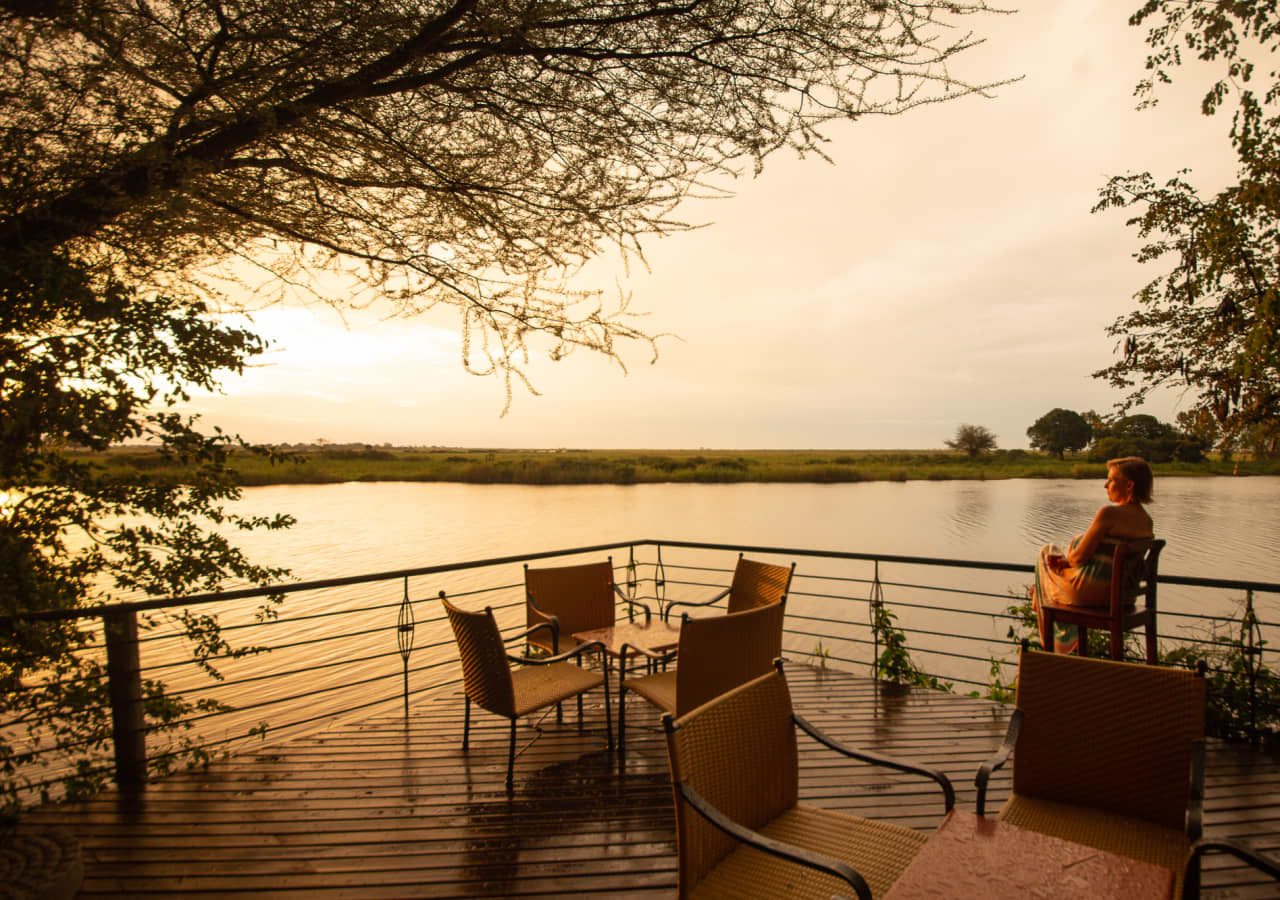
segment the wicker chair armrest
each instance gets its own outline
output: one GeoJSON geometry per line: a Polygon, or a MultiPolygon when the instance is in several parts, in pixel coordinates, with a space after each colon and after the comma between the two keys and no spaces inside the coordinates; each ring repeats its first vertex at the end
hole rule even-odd
{"type": "Polygon", "coordinates": [[[816,726],[797,713],[793,713],[793,719],[798,727],[818,742],[846,756],[873,764],[895,769],[906,773],[919,775],[932,780],[940,786],[944,795],[945,811],[950,812],[954,805],[955,799],[954,788],[945,774],[940,771],[919,765],[905,763],[880,754],[851,747],[841,743],[827,735],[816,726]]]}
{"type": "Polygon", "coordinates": [[[528,665],[546,665],[566,661],[580,656],[587,652],[602,652],[606,649],[602,641],[595,641],[580,644],[568,651],[550,656],[536,657],[527,657],[508,654],[508,660],[528,665]]]}
{"type": "Polygon", "coordinates": [[[1225,852],[1234,856],[1280,882],[1280,862],[1236,841],[1221,839],[1203,839],[1195,842],[1187,861],[1184,872],[1182,900],[1196,900],[1200,895],[1200,862],[1203,855],[1210,852],[1225,852]]]}
{"type": "Polygon", "coordinates": [[[1188,804],[1186,820],[1187,837],[1190,841],[1195,842],[1201,838],[1203,831],[1203,816],[1205,793],[1205,741],[1196,741],[1192,752],[1188,804]]]}
{"type": "Polygon", "coordinates": [[[626,655],[631,654],[642,655],[650,659],[668,662],[677,657],[677,649],[671,649],[658,651],[628,643],[624,643],[621,650],[621,654],[624,659],[626,655]]]}
{"type": "Polygon", "coordinates": [[[864,878],[848,864],[822,854],[768,837],[735,822],[724,815],[686,783],[680,782],[676,785],[680,798],[711,824],[731,837],[750,846],[791,862],[827,873],[843,880],[851,886],[860,900],[872,900],[872,893],[864,878]]]}
{"type": "Polygon", "coordinates": [[[1015,746],[1022,722],[1022,709],[1015,709],[1008,724],[1005,738],[993,756],[982,763],[975,777],[975,784],[977,788],[976,811],[979,816],[985,816],[986,791],[991,774],[1007,762],[1015,746]]]}
{"type": "Polygon", "coordinates": [[[631,607],[638,607],[644,611],[646,624],[652,619],[652,610],[648,605],[641,601],[630,598],[625,594],[617,584],[613,584],[613,589],[620,599],[631,607]]]}
{"type": "Polygon", "coordinates": [[[545,629],[550,630],[552,637],[553,653],[558,653],[560,627],[558,617],[554,615],[550,615],[538,610],[536,614],[543,617],[547,620],[534,625],[519,633],[504,638],[504,643],[509,643],[527,638],[535,632],[545,629]]]}
{"type": "Polygon", "coordinates": [[[711,605],[725,598],[729,595],[731,588],[726,588],[708,600],[702,601],[674,601],[668,604],[663,614],[664,621],[669,620],[671,611],[675,606],[703,607],[711,605]]]}

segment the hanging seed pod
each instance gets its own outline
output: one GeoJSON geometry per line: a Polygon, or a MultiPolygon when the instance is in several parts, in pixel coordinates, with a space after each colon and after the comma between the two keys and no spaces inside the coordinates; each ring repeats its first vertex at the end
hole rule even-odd
{"type": "Polygon", "coordinates": [[[1220,317],[1229,318],[1233,318],[1237,311],[1235,303],[1230,296],[1224,297],[1218,308],[1217,312],[1220,317]]]}
{"type": "Polygon", "coordinates": [[[1185,303],[1189,305],[1193,304],[1195,299],[1195,292],[1194,279],[1197,269],[1195,246],[1195,234],[1194,229],[1190,234],[1186,256],[1187,267],[1185,285],[1185,303]]]}

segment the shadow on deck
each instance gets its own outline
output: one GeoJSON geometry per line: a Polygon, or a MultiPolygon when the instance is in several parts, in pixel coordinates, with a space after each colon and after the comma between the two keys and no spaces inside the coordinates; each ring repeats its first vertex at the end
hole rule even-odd
{"type": "MultiPolygon", "coordinates": [[[[665,749],[656,713],[644,702],[628,703],[628,751],[624,768],[604,747],[602,706],[589,704],[582,733],[572,704],[566,705],[564,724],[544,718],[541,735],[517,758],[515,792],[503,791],[507,734],[506,721],[481,712],[473,714],[471,751],[461,753],[462,701],[456,691],[422,704],[409,715],[372,718],[214,763],[207,771],[178,774],[156,782],[135,798],[108,792],[87,803],[52,805],[31,813],[27,822],[63,826],[82,842],[86,872],[82,896],[152,897],[233,894],[335,898],[538,896],[581,894],[672,896],[675,889],[674,825],[665,749]]],[[[866,678],[792,663],[787,670],[796,708],[839,740],[941,768],[955,781],[958,807],[973,809],[973,773],[1003,738],[1009,710],[997,704],[941,692],[888,688],[866,678]]],[[[929,830],[938,823],[943,807],[936,787],[845,760],[800,735],[802,798],[807,802],[929,830]]],[[[1280,769],[1274,756],[1213,742],[1208,753],[1207,834],[1239,837],[1268,852],[1280,848],[1280,769]]],[[[1275,897],[1275,886],[1221,857],[1211,857],[1204,873],[1207,897],[1275,897]]],[[[1009,790],[1009,773],[1002,770],[993,782],[992,798],[998,806],[1009,790]]],[[[536,735],[522,722],[521,739],[536,735]]]]}

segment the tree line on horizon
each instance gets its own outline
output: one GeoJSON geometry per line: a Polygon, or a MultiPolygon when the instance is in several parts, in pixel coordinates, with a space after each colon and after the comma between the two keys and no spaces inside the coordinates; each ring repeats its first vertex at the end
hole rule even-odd
{"type": "MultiPolygon", "coordinates": [[[[1088,461],[1097,462],[1128,456],[1139,456],[1153,463],[1203,461],[1210,450],[1216,450],[1225,461],[1243,449],[1256,459],[1275,459],[1280,457],[1280,428],[1270,425],[1259,425],[1224,441],[1221,429],[1195,409],[1178,414],[1178,425],[1166,423],[1149,414],[1132,414],[1106,419],[1094,411],[1079,412],[1064,408],[1054,408],[1039,418],[1026,431],[1032,449],[1064,459],[1067,453],[1083,452],[1088,461]]],[[[996,435],[984,426],[966,423],[958,426],[955,436],[944,443],[947,447],[976,457],[997,449],[996,435]]]]}

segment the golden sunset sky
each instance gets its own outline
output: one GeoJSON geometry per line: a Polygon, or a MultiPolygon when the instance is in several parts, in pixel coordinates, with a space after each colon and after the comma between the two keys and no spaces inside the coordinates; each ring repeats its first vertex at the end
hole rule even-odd
{"type": "MultiPolygon", "coordinates": [[[[253,314],[253,326],[274,345],[248,374],[225,382],[225,394],[196,400],[207,421],[263,442],[329,440],[424,445],[525,447],[936,448],[964,421],[988,426],[1004,448],[1026,447],[1026,427],[1054,406],[1108,413],[1121,394],[1090,375],[1115,357],[1105,327],[1133,304],[1132,295],[1160,270],[1131,259],[1138,243],[1122,212],[1089,213],[1108,176],[1149,169],[1161,182],[1186,167],[1203,190],[1220,188],[1234,172],[1226,115],[1206,119],[1198,111],[1208,74],[1189,68],[1154,109],[1137,111],[1133,88],[1144,72],[1143,32],[1126,24],[1136,0],[1028,0],[1020,13],[969,20],[987,43],[957,58],[952,70],[971,81],[1025,76],[984,98],[974,97],[828,129],[830,163],[779,152],[756,179],[746,169],[729,199],[687,203],[679,215],[707,227],[646,244],[647,269],[605,257],[587,266],[577,283],[629,294],[645,330],[670,333],[654,366],[642,346],[622,351],[630,372],[581,351],[556,364],[535,357],[526,368],[541,397],[518,387],[506,417],[501,381],[467,375],[460,366],[460,336],[454,313],[385,321],[374,314],[340,316],[325,307],[278,306],[253,314]]],[[[1144,410],[1170,421],[1181,399],[1171,393],[1144,410]]]]}

